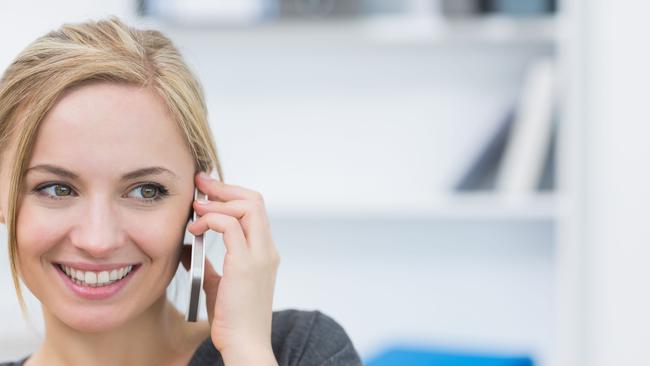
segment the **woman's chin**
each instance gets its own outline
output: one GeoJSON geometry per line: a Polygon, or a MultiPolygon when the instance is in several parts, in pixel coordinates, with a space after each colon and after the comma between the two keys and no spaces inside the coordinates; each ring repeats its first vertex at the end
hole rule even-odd
{"type": "Polygon", "coordinates": [[[130,318],[127,312],[120,312],[115,306],[73,310],[69,309],[55,315],[59,320],[63,322],[69,327],[77,331],[87,333],[97,333],[106,332],[120,328],[127,324],[130,318]]]}

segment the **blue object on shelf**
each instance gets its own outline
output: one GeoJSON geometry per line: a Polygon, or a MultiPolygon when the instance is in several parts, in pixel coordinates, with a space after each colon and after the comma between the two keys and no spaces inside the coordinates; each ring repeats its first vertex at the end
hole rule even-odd
{"type": "Polygon", "coordinates": [[[456,353],[436,351],[427,349],[410,348],[402,347],[394,347],[386,350],[374,357],[364,362],[364,366],[533,366],[534,364],[531,358],[524,356],[500,356],[456,353]]]}

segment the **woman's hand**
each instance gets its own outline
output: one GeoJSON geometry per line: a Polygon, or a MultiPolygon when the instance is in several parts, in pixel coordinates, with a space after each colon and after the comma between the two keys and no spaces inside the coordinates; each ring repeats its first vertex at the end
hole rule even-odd
{"type": "Polygon", "coordinates": [[[272,305],[276,274],[280,259],[272,238],[263,198],[259,193],[239,186],[226,184],[202,174],[196,174],[195,179],[197,188],[208,196],[208,202],[204,204],[194,201],[193,206],[199,218],[188,225],[187,229],[194,235],[203,234],[209,229],[222,233],[226,251],[223,267],[223,274],[219,275],[206,257],[204,284],[209,322],[211,326],[211,338],[214,345],[220,352],[226,365],[277,365],[271,346],[272,305]]]}

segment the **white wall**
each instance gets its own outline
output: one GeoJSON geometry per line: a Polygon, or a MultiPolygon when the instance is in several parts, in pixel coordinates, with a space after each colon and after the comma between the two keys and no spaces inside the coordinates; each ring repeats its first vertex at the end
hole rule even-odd
{"type": "Polygon", "coordinates": [[[586,187],[587,200],[585,209],[586,227],[585,257],[587,261],[587,327],[584,331],[587,341],[585,365],[601,366],[650,364],[647,340],[647,333],[650,326],[650,292],[647,284],[650,277],[650,230],[648,211],[650,199],[650,172],[646,163],[650,154],[650,131],[647,87],[650,81],[650,49],[647,38],[650,27],[648,20],[650,6],[646,1],[585,1],[584,8],[587,13],[587,31],[588,39],[586,96],[588,109],[584,128],[587,164],[586,187]]]}
{"type": "Polygon", "coordinates": [[[107,15],[114,15],[129,19],[133,19],[133,2],[129,0],[116,0],[112,1],[88,0],[43,1],[38,0],[4,2],[0,8],[0,38],[2,45],[0,49],[0,68],[4,70],[12,58],[16,56],[26,45],[37,37],[57,27],[64,22],[74,22],[107,15]]]}

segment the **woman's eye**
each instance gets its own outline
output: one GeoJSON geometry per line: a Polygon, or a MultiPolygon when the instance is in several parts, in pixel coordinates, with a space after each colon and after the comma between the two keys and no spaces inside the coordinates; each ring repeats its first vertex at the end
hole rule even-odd
{"type": "Polygon", "coordinates": [[[144,184],[137,187],[130,192],[135,192],[140,191],[140,194],[143,200],[148,201],[155,201],[159,200],[163,198],[167,195],[168,191],[162,186],[157,184],[153,184],[149,183],[150,184],[144,184]]]}
{"type": "Polygon", "coordinates": [[[55,183],[55,184],[46,185],[35,189],[36,192],[54,199],[62,199],[62,197],[70,196],[72,193],[72,189],[68,186],[60,184],[55,183]]]}
{"type": "MultiPolygon", "coordinates": [[[[160,185],[152,183],[146,183],[148,184],[143,184],[136,187],[129,192],[140,192],[140,194],[135,196],[141,200],[147,202],[157,201],[165,197],[168,193],[167,189],[160,185]]],[[[34,191],[49,198],[58,200],[63,199],[68,196],[74,196],[72,188],[66,185],[57,183],[53,183],[47,185],[38,187],[34,191]]]]}

